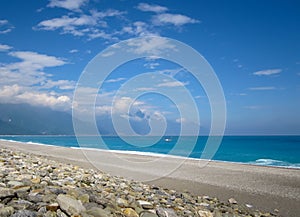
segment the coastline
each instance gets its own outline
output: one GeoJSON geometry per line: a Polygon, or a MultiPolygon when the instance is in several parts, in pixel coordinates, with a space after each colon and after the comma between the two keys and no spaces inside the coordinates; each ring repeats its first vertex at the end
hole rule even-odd
{"type": "Polygon", "coordinates": [[[79,149],[54,146],[27,144],[16,142],[0,141],[0,147],[4,147],[29,153],[41,155],[51,159],[66,163],[71,163],[86,168],[97,168],[112,175],[121,176],[139,181],[143,181],[148,178],[147,183],[156,185],[181,191],[188,191],[193,194],[198,195],[208,195],[226,201],[233,196],[240,204],[251,204],[255,208],[271,212],[275,209],[279,209],[281,216],[299,216],[300,212],[300,208],[298,204],[300,203],[300,169],[274,167],[212,161],[207,163],[204,168],[199,167],[197,160],[187,159],[177,167],[178,162],[178,158],[166,157],[163,158],[164,165],[156,165],[160,169],[149,168],[144,163],[150,160],[155,166],[155,161],[158,156],[150,156],[121,153],[114,153],[114,159],[112,153],[89,150],[84,151],[79,149]],[[134,160],[136,167],[132,168],[127,166],[125,161],[121,159],[134,160]],[[164,178],[163,176],[168,167],[177,168],[164,178]],[[115,155],[119,157],[119,162],[115,155]]]}

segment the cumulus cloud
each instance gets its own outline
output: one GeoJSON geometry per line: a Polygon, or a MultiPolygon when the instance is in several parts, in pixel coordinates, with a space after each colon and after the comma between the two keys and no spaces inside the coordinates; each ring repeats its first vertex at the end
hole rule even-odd
{"type": "Polygon", "coordinates": [[[176,14],[164,13],[162,14],[158,14],[153,16],[152,21],[154,25],[159,25],[157,26],[172,24],[170,25],[181,26],[187,24],[199,23],[200,21],[181,14],[176,14]]]}
{"type": "Polygon", "coordinates": [[[138,9],[145,12],[152,12],[159,13],[164,12],[168,10],[168,8],[163,6],[151,4],[143,3],[139,3],[137,7],[137,9],[138,9]]]}
{"type": "Polygon", "coordinates": [[[58,7],[63,8],[74,11],[78,11],[84,4],[88,3],[89,0],[50,0],[48,7],[58,7]]]}
{"type": "Polygon", "coordinates": [[[12,49],[12,47],[4,44],[0,44],[0,52],[7,51],[11,49],[12,49]]]}
{"type": "Polygon", "coordinates": [[[128,52],[133,52],[138,54],[142,54],[142,53],[154,55],[154,56],[167,51],[169,50],[174,51],[176,51],[176,49],[175,45],[171,44],[167,39],[158,37],[143,37],[145,38],[140,38],[136,40],[134,40],[134,43],[130,41],[127,44],[129,48],[128,52]]]}
{"type": "Polygon", "coordinates": [[[268,70],[263,70],[257,71],[252,74],[260,76],[263,75],[269,75],[278,74],[282,72],[282,69],[266,69],[268,70]]]}
{"type": "Polygon", "coordinates": [[[91,39],[100,38],[108,39],[113,38],[113,33],[108,33],[98,27],[105,28],[109,25],[107,23],[104,18],[111,17],[118,17],[125,13],[125,12],[120,11],[112,9],[109,9],[105,11],[98,11],[94,10],[90,11],[90,15],[82,14],[76,16],[72,15],[65,15],[61,17],[51,19],[42,21],[36,25],[33,29],[36,30],[42,30],[51,31],[60,30],[61,34],[70,34],[76,36],[87,36],[91,39]]]}
{"type": "Polygon", "coordinates": [[[44,68],[61,66],[67,64],[63,59],[56,57],[29,51],[19,51],[15,52],[10,52],[7,54],[18,59],[21,61],[4,64],[0,64],[0,101],[3,103],[27,103],[32,105],[45,106],[55,109],[64,110],[71,108],[71,92],[63,92],[65,91],[73,89],[75,85],[74,81],[62,80],[54,81],[50,79],[51,75],[44,72],[44,68]],[[56,88],[60,89],[59,94],[53,90],[56,88]]]}
{"type": "Polygon", "coordinates": [[[70,108],[71,104],[71,100],[69,96],[65,95],[60,95],[56,94],[53,92],[48,93],[46,92],[34,91],[31,89],[27,87],[22,87],[16,84],[14,85],[7,86],[7,85],[0,87],[0,99],[2,103],[27,103],[32,105],[43,106],[54,108],[66,109],[70,108]]]}
{"type": "Polygon", "coordinates": [[[127,34],[137,36],[155,35],[157,35],[157,32],[154,31],[151,26],[144,22],[140,21],[136,21],[129,25],[122,28],[122,30],[117,32],[120,35],[127,34]]]}

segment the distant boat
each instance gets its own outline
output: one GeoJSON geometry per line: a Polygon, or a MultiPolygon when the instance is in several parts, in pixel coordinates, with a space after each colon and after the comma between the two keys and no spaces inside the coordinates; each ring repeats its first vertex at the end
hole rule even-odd
{"type": "Polygon", "coordinates": [[[165,140],[163,141],[170,142],[173,140],[171,138],[165,138],[165,140]]]}

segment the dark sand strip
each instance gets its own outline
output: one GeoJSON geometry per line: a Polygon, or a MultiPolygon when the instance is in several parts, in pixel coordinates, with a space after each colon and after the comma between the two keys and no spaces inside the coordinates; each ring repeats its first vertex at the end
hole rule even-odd
{"type": "Polygon", "coordinates": [[[300,217],[300,170],[294,169],[277,168],[218,162],[210,162],[204,166],[196,160],[187,160],[182,163],[180,158],[161,158],[153,156],[146,156],[110,153],[101,151],[72,149],[68,148],[52,146],[32,145],[22,143],[1,141],[0,146],[22,151],[46,156],[59,161],[70,163],[87,168],[96,168],[113,175],[122,176],[126,178],[142,181],[167,188],[171,188],[180,191],[188,191],[194,194],[201,195],[207,195],[218,198],[225,201],[232,196],[241,204],[250,204],[259,209],[271,212],[275,209],[279,209],[281,216],[300,217]]]}

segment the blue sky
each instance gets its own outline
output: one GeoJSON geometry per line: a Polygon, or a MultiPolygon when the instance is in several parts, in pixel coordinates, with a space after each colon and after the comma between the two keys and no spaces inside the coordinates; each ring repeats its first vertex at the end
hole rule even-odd
{"type": "MultiPolygon", "coordinates": [[[[54,0],[29,0],[25,1],[15,0],[1,0],[0,8],[0,103],[28,103],[33,105],[49,107],[56,110],[71,111],[72,98],[75,86],[83,70],[93,57],[110,45],[133,37],[154,35],[173,38],[189,45],[203,55],[213,68],[219,79],[224,91],[227,107],[226,134],[300,134],[300,5],[299,1],[279,1],[275,0],[257,1],[178,1],[156,1],[54,0]]],[[[210,107],[206,94],[192,76],[180,66],[165,60],[144,59],[131,62],[116,69],[107,79],[97,99],[97,115],[107,117],[112,108],[112,100],[116,91],[133,76],[150,71],[167,74],[178,80],[178,84],[167,82],[159,85],[175,89],[179,86],[183,86],[189,90],[198,106],[202,129],[207,131],[210,126],[210,107]]],[[[180,117],[177,106],[168,99],[157,94],[149,93],[136,101],[132,107],[134,114],[129,117],[144,124],[151,115],[162,115],[172,123],[188,124],[193,127],[188,119],[180,117]]],[[[123,106],[131,102],[127,96],[118,98],[114,109],[121,111],[123,106]]]]}

